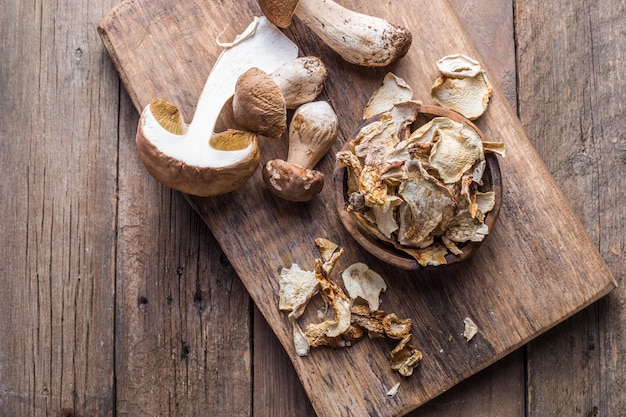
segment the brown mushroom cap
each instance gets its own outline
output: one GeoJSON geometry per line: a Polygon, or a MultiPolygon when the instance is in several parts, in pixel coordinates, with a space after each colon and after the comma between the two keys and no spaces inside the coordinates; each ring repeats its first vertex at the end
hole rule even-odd
{"type": "Polygon", "coordinates": [[[287,127],[286,117],[287,113],[285,100],[277,83],[265,72],[257,68],[252,68],[239,77],[236,85],[232,103],[234,116],[236,123],[247,130],[272,138],[279,138],[287,127]]]}
{"type": "Polygon", "coordinates": [[[264,181],[268,187],[274,194],[283,199],[296,202],[304,202],[309,201],[314,197],[321,192],[324,182],[324,174],[316,170],[301,168],[294,165],[281,159],[275,159],[267,162],[264,166],[262,172],[264,181]]]}
{"type": "Polygon", "coordinates": [[[299,0],[258,0],[259,7],[268,20],[278,27],[282,28],[286,28],[290,25],[295,10],[299,0]]]}

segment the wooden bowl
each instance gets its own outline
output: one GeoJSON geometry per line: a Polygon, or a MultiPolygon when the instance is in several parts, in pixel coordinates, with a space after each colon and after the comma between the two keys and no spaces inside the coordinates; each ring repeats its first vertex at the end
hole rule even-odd
{"type": "MultiPolygon", "coordinates": [[[[389,243],[375,237],[360,227],[358,222],[350,212],[346,210],[348,203],[347,169],[339,160],[335,166],[334,175],[336,206],[341,221],[345,228],[360,245],[372,255],[389,264],[405,270],[418,270],[432,267],[425,267],[419,264],[413,257],[389,243]]],[[[500,210],[502,199],[502,181],[499,163],[495,154],[485,152],[486,165],[482,184],[478,189],[482,191],[493,191],[495,195],[495,206],[485,217],[484,223],[488,226],[490,235],[500,210]]],[[[439,106],[427,105],[420,105],[419,114],[427,118],[440,117],[447,117],[459,123],[465,123],[473,127],[485,141],[484,134],[470,121],[461,115],[451,110],[439,106]]],[[[458,245],[463,253],[459,255],[448,253],[445,257],[447,263],[441,265],[449,265],[462,261],[472,255],[488,236],[480,242],[468,242],[458,245]]],[[[364,122],[356,131],[354,137],[360,130],[368,122],[364,122]]],[[[352,138],[342,148],[348,150],[352,138]]]]}

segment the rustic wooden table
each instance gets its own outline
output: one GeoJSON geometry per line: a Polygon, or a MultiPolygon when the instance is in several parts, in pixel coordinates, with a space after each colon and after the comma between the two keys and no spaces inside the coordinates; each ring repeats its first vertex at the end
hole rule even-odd
{"type": "MultiPolygon", "coordinates": [[[[0,231],[0,416],[56,416],[137,415],[311,416],[315,415],[284,351],[257,310],[212,235],[181,194],[158,185],[143,169],[133,146],[138,117],[97,34],[96,25],[117,1],[6,2],[0,21],[2,106],[0,113],[0,210],[3,214],[0,231]]],[[[514,106],[528,134],[620,285],[624,279],[626,242],[626,132],[624,60],[626,56],[626,5],[620,0],[594,2],[481,0],[472,2],[451,0],[496,80],[514,106]]],[[[621,359],[626,351],[624,289],[618,286],[611,294],[502,360],[410,414],[414,416],[621,416],[626,408],[626,372],[621,359]]]]}

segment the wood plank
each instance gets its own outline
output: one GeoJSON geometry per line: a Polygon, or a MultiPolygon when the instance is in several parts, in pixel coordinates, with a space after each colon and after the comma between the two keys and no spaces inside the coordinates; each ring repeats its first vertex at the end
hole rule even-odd
{"type": "MultiPolygon", "coordinates": [[[[519,48],[519,75],[520,117],[529,135],[594,244],[620,283],[626,275],[626,264],[624,260],[626,212],[623,208],[626,203],[624,167],[626,159],[626,145],[623,98],[626,93],[626,83],[623,74],[626,5],[623,1],[591,2],[560,2],[551,5],[551,13],[545,13],[545,4],[525,1],[516,4],[516,23],[519,48]]],[[[622,415],[626,407],[626,401],[621,391],[626,382],[626,372],[621,364],[626,344],[623,328],[626,321],[624,302],[626,295],[623,285],[601,301],[529,345],[529,416],[560,415],[622,415]]]]}
{"type": "Polygon", "coordinates": [[[175,193],[152,180],[143,167],[136,154],[134,140],[137,118],[128,96],[124,94],[120,111],[119,218],[117,248],[116,369],[117,403],[117,416],[134,416],[251,415],[251,304],[248,294],[205,224],[189,206],[180,193],[175,193]]]}
{"type": "Polygon", "coordinates": [[[116,200],[117,100],[119,81],[94,28],[102,14],[114,5],[107,0],[88,3],[23,1],[5,3],[0,20],[0,39],[3,57],[0,63],[0,86],[3,96],[0,118],[0,171],[0,210],[3,214],[0,231],[4,243],[0,247],[0,335],[0,415],[45,416],[114,415],[113,326],[116,200]]]}
{"type": "MultiPolygon", "coordinates": [[[[323,209],[333,200],[329,187],[313,204],[297,207],[270,198],[259,185],[259,175],[237,192],[215,199],[188,199],[210,227],[261,311],[291,358],[316,411],[322,415],[363,414],[402,414],[432,398],[604,295],[613,287],[613,279],[571,212],[550,175],[526,137],[500,90],[496,88],[489,111],[480,125],[489,137],[505,139],[510,153],[503,162],[506,178],[505,206],[496,229],[476,256],[465,264],[419,275],[419,280],[370,259],[341,231],[336,214],[323,209]],[[388,368],[387,354],[363,342],[345,351],[320,350],[301,360],[292,353],[289,321],[277,310],[275,273],[295,260],[309,268],[314,252],[312,237],[323,236],[341,243],[347,250],[337,269],[363,258],[385,276],[395,276],[385,301],[400,315],[414,318],[416,339],[428,359],[423,361],[416,378],[404,380],[401,392],[391,402],[384,394],[397,378],[388,368]],[[474,317],[481,327],[480,337],[471,346],[455,337],[465,314],[474,317]],[[544,253],[557,253],[562,246],[571,249],[547,263],[544,253]],[[241,207],[256,207],[255,216],[241,216],[241,207]],[[279,242],[268,241],[265,236],[283,236],[279,242]],[[252,247],[258,256],[248,256],[252,247]]],[[[191,3],[179,3],[160,9],[154,1],[144,7],[141,2],[131,2],[116,10],[101,28],[105,42],[136,104],[145,104],[156,96],[165,96],[188,110],[193,108],[200,86],[195,75],[203,71],[191,67],[214,59],[217,51],[206,51],[206,44],[194,50],[199,38],[213,39],[209,24],[194,28],[197,19],[183,9],[189,7],[200,14],[213,6],[191,3]],[[173,21],[181,31],[153,24],[157,18],[165,24],[173,21]],[[190,68],[190,77],[184,83],[179,68],[184,65],[190,68]],[[148,27],[136,22],[151,17],[148,27]],[[160,66],[147,63],[158,57],[160,66]],[[160,35],[174,36],[166,40],[157,40],[160,35]],[[194,26],[193,37],[184,35],[194,26]],[[198,63],[198,54],[205,54],[198,63]]],[[[443,54],[459,51],[478,57],[477,52],[446,3],[416,5],[398,1],[392,10],[381,4],[372,7],[376,14],[393,16],[400,23],[410,25],[416,37],[416,48],[393,69],[413,86],[417,96],[423,98],[435,76],[432,63],[443,54]]],[[[317,42],[307,30],[295,24],[289,33],[300,42],[303,52],[321,55],[333,72],[343,76],[329,78],[327,95],[343,122],[342,140],[356,127],[356,116],[385,71],[364,71],[344,64],[317,42]]],[[[245,14],[248,3],[238,3],[206,15],[220,23],[245,14]]],[[[327,158],[320,167],[327,172],[332,168],[332,158],[327,158]]],[[[263,148],[269,154],[279,154],[279,146],[263,148]]],[[[357,8],[351,1],[345,4],[357,8]]]]}

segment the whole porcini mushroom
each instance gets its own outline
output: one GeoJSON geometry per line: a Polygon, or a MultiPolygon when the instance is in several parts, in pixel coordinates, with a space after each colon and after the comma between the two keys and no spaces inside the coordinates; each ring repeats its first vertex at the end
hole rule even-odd
{"type": "Polygon", "coordinates": [[[202,91],[191,123],[187,125],[183,120],[181,113],[175,106],[162,100],[155,100],[143,109],[140,119],[136,139],[136,144],[140,158],[151,175],[165,185],[185,193],[200,196],[213,196],[229,192],[239,187],[254,173],[260,161],[260,157],[256,134],[247,130],[229,129],[219,133],[213,132],[224,105],[233,96],[238,77],[254,66],[266,72],[272,72],[283,64],[297,57],[299,48],[263,16],[255,19],[232,43],[219,45],[225,46],[209,75],[202,91]]]}
{"type": "Polygon", "coordinates": [[[352,11],[330,0],[258,0],[259,6],[267,18],[278,27],[286,28],[291,24],[292,16],[296,16],[332,49],[348,62],[359,65],[375,67],[388,65],[401,58],[407,53],[412,41],[412,35],[408,29],[393,24],[384,19],[352,11]]]}
{"type": "Polygon", "coordinates": [[[287,160],[277,159],[268,161],[264,166],[262,172],[264,181],[272,193],[283,199],[296,202],[302,202],[309,201],[322,190],[324,182],[324,174],[313,169],[320,159],[325,155],[336,140],[338,128],[338,122],[337,117],[331,106],[326,101],[316,101],[304,104],[295,111],[289,127],[289,148],[287,160]]]}

